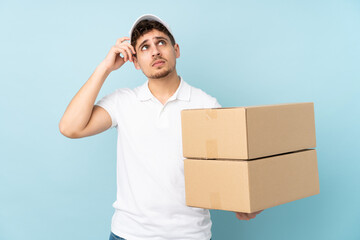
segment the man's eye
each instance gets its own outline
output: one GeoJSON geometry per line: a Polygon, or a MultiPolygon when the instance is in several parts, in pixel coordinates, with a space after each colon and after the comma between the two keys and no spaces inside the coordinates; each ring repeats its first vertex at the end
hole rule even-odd
{"type": "Polygon", "coordinates": [[[143,50],[147,50],[149,48],[147,47],[149,46],[145,45],[140,49],[143,50]]]}
{"type": "Polygon", "coordinates": [[[161,45],[165,45],[165,41],[161,40],[161,42],[160,40],[158,44],[161,45]]]}

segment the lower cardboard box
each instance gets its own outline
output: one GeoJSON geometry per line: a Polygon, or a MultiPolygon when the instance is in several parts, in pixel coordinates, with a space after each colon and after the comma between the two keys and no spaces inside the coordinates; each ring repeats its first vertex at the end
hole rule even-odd
{"type": "Polygon", "coordinates": [[[314,148],[300,151],[252,160],[251,161],[233,160],[185,159],[184,164],[186,203],[188,206],[195,207],[250,213],[265,209],[296,200],[314,195],[319,194],[319,178],[318,174],[316,150],[314,148]]]}

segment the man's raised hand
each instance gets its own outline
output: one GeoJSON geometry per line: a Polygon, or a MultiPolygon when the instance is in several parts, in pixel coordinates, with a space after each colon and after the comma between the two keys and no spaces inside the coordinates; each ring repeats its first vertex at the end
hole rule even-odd
{"type": "Polygon", "coordinates": [[[128,37],[124,37],[117,39],[116,43],[110,50],[108,54],[102,63],[110,72],[119,69],[124,63],[128,61],[133,62],[133,54],[135,54],[135,50],[133,46],[129,43],[130,38],[128,37]]]}

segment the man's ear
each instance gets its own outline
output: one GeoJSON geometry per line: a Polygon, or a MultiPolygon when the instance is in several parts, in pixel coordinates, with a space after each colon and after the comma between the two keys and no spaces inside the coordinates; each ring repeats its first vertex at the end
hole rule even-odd
{"type": "Polygon", "coordinates": [[[179,58],[180,56],[180,49],[178,44],[176,43],[174,46],[175,52],[176,54],[176,58],[179,58]]]}
{"type": "Polygon", "coordinates": [[[139,65],[136,57],[134,55],[133,58],[133,62],[136,69],[139,70],[140,69],[140,65],[139,65]]]}

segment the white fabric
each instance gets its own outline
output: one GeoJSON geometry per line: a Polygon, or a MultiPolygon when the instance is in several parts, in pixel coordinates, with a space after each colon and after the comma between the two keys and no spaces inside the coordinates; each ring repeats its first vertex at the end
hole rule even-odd
{"type": "Polygon", "coordinates": [[[160,23],[165,27],[166,27],[168,31],[169,31],[172,36],[173,34],[170,27],[167,23],[157,16],[156,16],[152,14],[145,14],[141,16],[133,23],[133,24],[129,32],[130,41],[131,43],[131,39],[133,31],[136,26],[140,21],[145,20],[156,21],[160,23]]]}
{"type": "Polygon", "coordinates": [[[181,109],[208,108],[214,108],[221,107],[217,100],[199,89],[191,86],[182,79],[177,90],[164,105],[154,97],[148,87],[148,81],[135,89],[121,88],[101,99],[96,105],[103,107],[110,115],[112,120],[112,127],[116,127],[118,132],[117,155],[117,198],[113,205],[115,212],[112,219],[111,232],[128,240],[142,240],[146,239],[159,240],[209,240],[211,236],[211,222],[209,210],[205,209],[188,207],[185,203],[184,169],[182,149],[181,120],[181,109]]]}

